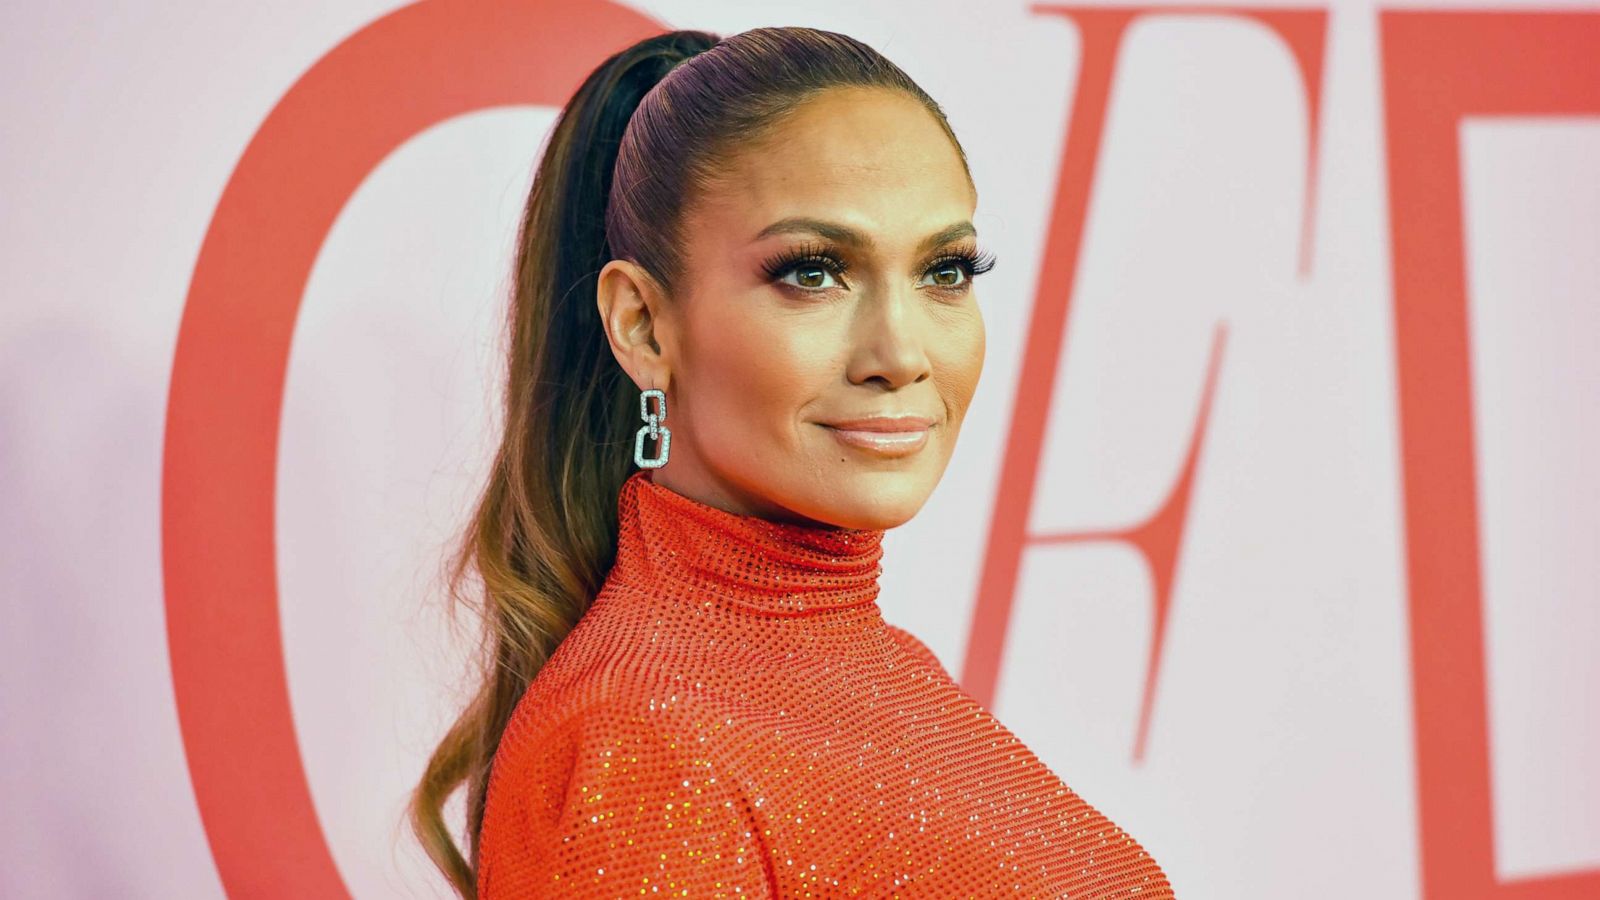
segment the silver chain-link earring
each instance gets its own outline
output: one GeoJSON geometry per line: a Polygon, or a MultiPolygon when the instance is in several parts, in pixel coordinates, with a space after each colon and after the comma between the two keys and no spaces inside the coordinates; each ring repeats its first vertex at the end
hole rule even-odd
{"type": "Polygon", "coordinates": [[[634,457],[636,464],[642,468],[660,468],[668,462],[671,432],[663,423],[667,415],[666,397],[663,391],[658,389],[650,389],[642,392],[640,398],[640,413],[646,424],[639,429],[636,436],[634,457]],[[650,459],[644,458],[644,442],[647,436],[660,441],[658,458],[650,459]],[[648,400],[653,397],[658,401],[658,412],[650,412],[648,400]]]}

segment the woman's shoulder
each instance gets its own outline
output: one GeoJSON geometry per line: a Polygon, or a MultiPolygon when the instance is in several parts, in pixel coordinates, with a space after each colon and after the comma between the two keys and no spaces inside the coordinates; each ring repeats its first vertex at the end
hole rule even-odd
{"type": "Polygon", "coordinates": [[[544,896],[555,885],[569,885],[583,896],[618,896],[642,883],[678,883],[707,888],[731,886],[746,897],[766,897],[771,875],[759,844],[750,841],[758,826],[717,733],[725,719],[706,715],[708,698],[672,700],[672,693],[590,690],[572,709],[543,719],[539,732],[508,732],[492,772],[481,830],[480,896],[491,896],[481,888],[493,883],[495,896],[544,896]],[[632,853],[617,852],[626,844],[632,853]]]}
{"type": "Polygon", "coordinates": [[[547,728],[584,708],[608,702],[619,702],[640,694],[647,685],[661,677],[651,664],[652,656],[636,652],[639,635],[629,622],[621,621],[610,608],[591,607],[568,631],[532,678],[519,702],[515,715],[536,718],[547,728]]]}
{"type": "Polygon", "coordinates": [[[703,680],[691,676],[693,672],[675,670],[653,654],[640,653],[629,642],[597,641],[580,626],[561,644],[528,686],[511,716],[519,736],[536,744],[560,731],[594,730],[597,725],[619,729],[635,727],[666,731],[691,727],[695,720],[714,720],[732,709],[731,702],[713,692],[703,680]]]}
{"type": "Polygon", "coordinates": [[[908,630],[899,626],[885,622],[887,629],[902,649],[915,660],[928,666],[944,678],[949,679],[950,675],[937,657],[926,644],[908,630]]]}
{"type": "Polygon", "coordinates": [[[545,689],[537,678],[515,709],[496,749],[491,794],[508,790],[542,797],[546,806],[557,803],[566,786],[591,774],[682,772],[685,766],[712,764],[729,740],[719,732],[743,718],[734,716],[720,698],[622,664],[609,663],[557,689],[545,689]]]}
{"type": "MultiPolygon", "coordinates": [[[[586,618],[564,639],[530,684],[514,710],[507,733],[516,740],[538,745],[553,738],[558,731],[580,729],[579,720],[621,728],[649,725],[655,729],[688,730],[720,721],[749,728],[763,720],[764,710],[750,708],[749,700],[719,692],[729,686],[725,674],[730,667],[748,669],[723,660],[704,660],[692,653],[642,653],[632,640],[619,640],[612,630],[586,618]]],[[[908,629],[884,621],[884,626],[900,653],[914,665],[925,667],[936,679],[953,683],[951,676],[931,649],[908,629]]]]}

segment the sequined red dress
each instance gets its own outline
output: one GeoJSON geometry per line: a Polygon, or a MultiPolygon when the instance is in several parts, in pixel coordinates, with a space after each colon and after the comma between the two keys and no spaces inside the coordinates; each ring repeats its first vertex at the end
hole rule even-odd
{"type": "Polygon", "coordinates": [[[1161,869],[1135,840],[1086,803],[953,681],[921,641],[883,619],[877,601],[882,531],[808,527],[728,513],[658,486],[640,469],[622,487],[617,560],[601,593],[541,670],[516,709],[494,759],[480,838],[478,888],[483,900],[543,897],[972,897],[1171,898],[1173,893],[1161,869]]]}

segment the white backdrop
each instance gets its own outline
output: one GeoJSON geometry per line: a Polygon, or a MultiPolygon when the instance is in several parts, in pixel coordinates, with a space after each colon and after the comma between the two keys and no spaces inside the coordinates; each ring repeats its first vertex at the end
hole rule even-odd
{"type": "MultiPolygon", "coordinates": [[[[985,372],[947,477],[918,518],[888,535],[881,602],[886,618],[917,633],[959,678],[975,670],[968,653],[1018,399],[1050,385],[1019,382],[1036,298],[1072,289],[1026,524],[1029,534],[1127,529],[1173,497],[1204,398],[1209,397],[1164,602],[1150,560],[1122,538],[1029,545],[1020,560],[992,709],[1081,794],[1143,842],[1185,898],[1463,897],[1426,886],[1418,761],[1408,566],[1481,566],[1482,640],[1492,853],[1455,864],[1484,867],[1509,896],[1600,896],[1600,598],[1600,116],[1469,116],[1460,128],[1478,558],[1434,558],[1407,538],[1379,16],[1373,4],[1340,0],[1328,9],[1312,197],[1307,197],[1308,94],[1288,45],[1258,20],[1224,15],[1150,15],[1131,23],[1116,62],[1074,285],[1050,285],[1047,245],[1083,45],[1071,21],[1025,2],[657,2],[628,4],[666,26],[731,33],[759,25],[804,24],[851,33],[892,57],[944,105],[969,155],[981,197],[976,224],[1000,263],[978,285],[989,336],[985,372]],[[1158,603],[1167,610],[1143,745],[1136,750],[1158,603]],[[1227,328],[1210,394],[1205,381],[1217,325],[1227,328]],[[1306,271],[1300,273],[1303,216],[1314,198],[1306,271]]],[[[162,478],[175,345],[202,244],[228,180],[267,114],[319,58],[400,4],[287,0],[273,4],[10,4],[0,11],[0,593],[0,897],[214,897],[228,894],[198,807],[175,698],[162,553],[162,478]]],[[[282,405],[273,529],[282,641],[296,739],[321,833],[350,895],[448,897],[401,820],[405,796],[463,696],[468,621],[451,626],[440,608],[440,560],[489,461],[510,246],[552,107],[505,106],[453,117],[405,141],[362,181],[321,245],[296,318],[282,405]]],[[[260,869],[294,868],[297,859],[261,857],[260,869]]],[[[1600,80],[1592,64],[1563,77],[1600,80]]]]}

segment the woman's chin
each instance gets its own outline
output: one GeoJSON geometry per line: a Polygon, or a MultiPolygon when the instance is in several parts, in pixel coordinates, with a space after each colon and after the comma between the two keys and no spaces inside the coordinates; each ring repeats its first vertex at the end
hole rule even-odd
{"type": "MultiPolygon", "coordinates": [[[[914,517],[924,505],[936,482],[936,474],[931,477],[925,465],[891,470],[880,468],[862,467],[854,471],[839,471],[826,487],[828,497],[823,506],[827,509],[827,521],[844,528],[865,529],[888,529],[897,527],[914,517]]],[[[834,466],[837,471],[846,467],[834,466]]]]}

